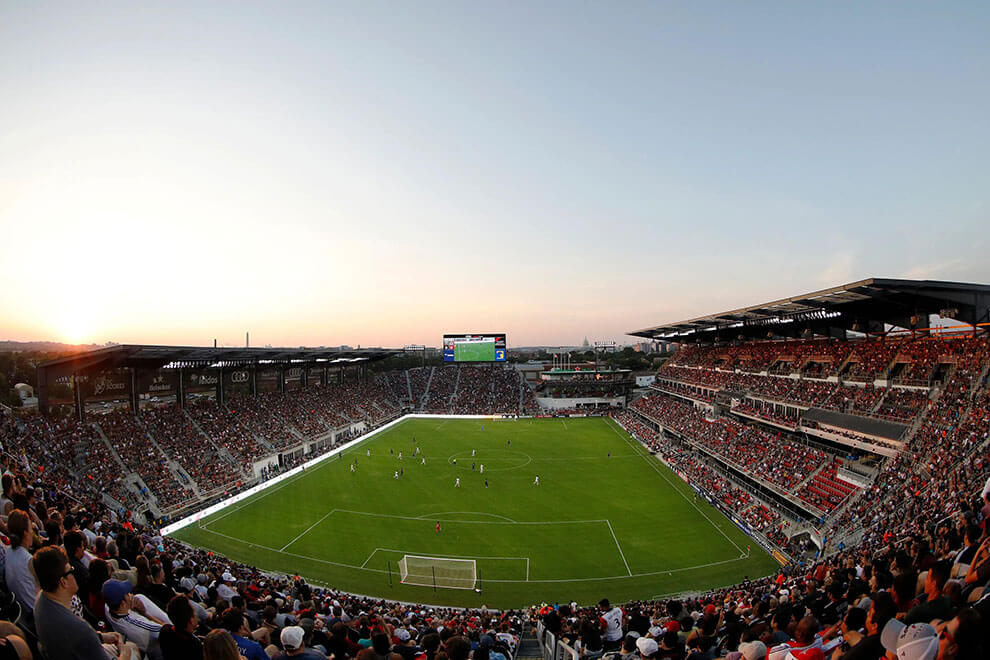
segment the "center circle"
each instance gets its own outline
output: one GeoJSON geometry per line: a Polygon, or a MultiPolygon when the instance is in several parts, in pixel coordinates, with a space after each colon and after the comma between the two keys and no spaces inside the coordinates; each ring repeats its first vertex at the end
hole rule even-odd
{"type": "Polygon", "coordinates": [[[448,463],[454,466],[457,459],[456,468],[471,471],[471,463],[476,463],[476,471],[483,464],[486,472],[491,471],[504,471],[516,469],[526,466],[533,460],[531,456],[523,452],[513,450],[487,449],[476,453],[472,458],[471,450],[455,453],[448,457],[448,463]]]}

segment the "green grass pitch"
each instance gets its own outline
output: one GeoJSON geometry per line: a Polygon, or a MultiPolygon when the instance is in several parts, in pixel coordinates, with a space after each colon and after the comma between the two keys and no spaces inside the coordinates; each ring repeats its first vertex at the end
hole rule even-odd
{"type": "Polygon", "coordinates": [[[490,341],[476,342],[455,342],[455,361],[484,362],[490,362],[495,360],[495,340],[490,341]]]}
{"type": "Polygon", "coordinates": [[[481,420],[410,418],[333,458],[173,534],[176,538],[267,570],[302,575],[312,582],[356,593],[406,601],[462,606],[521,607],[541,602],[574,600],[587,605],[605,597],[617,602],[722,586],[773,573],[778,564],[719,512],[703,501],[695,502],[690,488],[611,420],[595,418],[531,420],[481,420]],[[404,554],[476,559],[481,591],[400,585],[397,562],[404,554]]]}

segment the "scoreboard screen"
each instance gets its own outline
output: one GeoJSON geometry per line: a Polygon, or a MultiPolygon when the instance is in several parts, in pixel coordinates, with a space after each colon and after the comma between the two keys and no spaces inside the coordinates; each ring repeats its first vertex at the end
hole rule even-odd
{"type": "Polygon", "coordinates": [[[444,362],[506,362],[506,344],[504,332],[495,334],[445,334],[443,338],[443,354],[444,362]]]}

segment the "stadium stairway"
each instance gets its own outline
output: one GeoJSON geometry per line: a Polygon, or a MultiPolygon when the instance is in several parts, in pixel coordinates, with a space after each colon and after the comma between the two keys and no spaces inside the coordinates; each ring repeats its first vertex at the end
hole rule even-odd
{"type": "Polygon", "coordinates": [[[429,377],[428,377],[420,403],[420,409],[425,410],[426,406],[430,399],[430,396],[429,396],[431,384],[436,371],[436,367],[431,367],[429,377]]]}
{"type": "Polygon", "coordinates": [[[99,424],[94,422],[90,425],[96,432],[102,441],[106,446],[123,472],[129,472],[129,470],[120,457],[113,445],[103,431],[99,424]]]}
{"type": "Polygon", "coordinates": [[[210,443],[215,449],[220,458],[235,466],[238,471],[243,472],[243,468],[239,465],[237,460],[233,457],[227,449],[218,444],[207,434],[204,431],[197,421],[190,414],[187,410],[183,409],[182,412],[187,420],[196,431],[210,443]]]}
{"type": "Polygon", "coordinates": [[[448,411],[455,400],[456,401],[459,384],[461,377],[461,367],[462,366],[458,365],[457,372],[454,385],[453,390],[449,399],[447,402],[448,411]]]}
{"type": "Polygon", "coordinates": [[[829,458],[827,463],[823,463],[810,472],[810,473],[795,486],[790,491],[796,495],[806,487],[814,478],[818,474],[832,462],[829,458]]]}
{"type": "MultiPolygon", "coordinates": [[[[982,383],[984,383],[990,371],[990,361],[987,361],[981,368],[978,376],[972,380],[970,391],[970,398],[973,399],[980,388],[982,383]]],[[[948,377],[951,377],[951,372],[948,377]]]]}
{"type": "Polygon", "coordinates": [[[410,406],[415,408],[415,403],[413,395],[412,387],[410,378],[408,370],[404,371],[410,406]]]}
{"type": "Polygon", "coordinates": [[[515,660],[538,660],[542,658],[542,655],[539,644],[536,638],[534,627],[529,623],[525,623],[524,626],[519,648],[517,651],[515,660]]]}

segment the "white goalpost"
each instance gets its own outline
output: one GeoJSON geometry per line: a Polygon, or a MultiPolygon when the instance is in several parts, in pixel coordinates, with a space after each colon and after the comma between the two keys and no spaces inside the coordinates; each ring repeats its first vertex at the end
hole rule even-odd
{"type": "Polygon", "coordinates": [[[455,559],[440,557],[405,555],[398,563],[400,574],[400,583],[421,586],[458,589],[474,589],[476,582],[476,561],[471,559],[455,559]]]}

